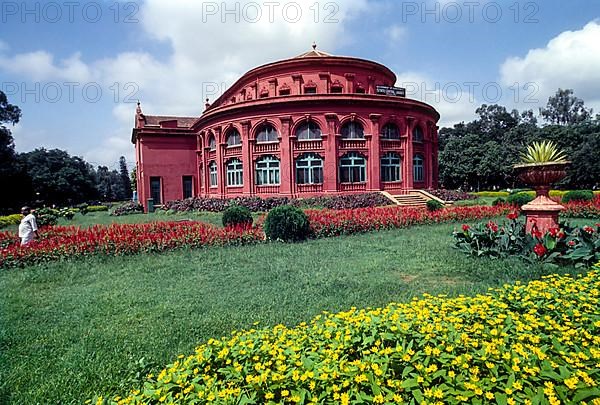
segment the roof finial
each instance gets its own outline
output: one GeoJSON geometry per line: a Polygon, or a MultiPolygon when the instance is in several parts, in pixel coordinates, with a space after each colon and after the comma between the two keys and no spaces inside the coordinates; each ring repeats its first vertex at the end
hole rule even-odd
{"type": "Polygon", "coordinates": [[[211,105],[209,101],[209,100],[208,96],[205,101],[205,109],[208,109],[210,106],[211,105]]]}
{"type": "Polygon", "coordinates": [[[316,40],[315,42],[314,40],[312,46],[313,50],[316,50],[317,46],[316,40]]]}
{"type": "Polygon", "coordinates": [[[142,112],[140,100],[138,100],[137,103],[136,114],[141,114],[142,112]]]}

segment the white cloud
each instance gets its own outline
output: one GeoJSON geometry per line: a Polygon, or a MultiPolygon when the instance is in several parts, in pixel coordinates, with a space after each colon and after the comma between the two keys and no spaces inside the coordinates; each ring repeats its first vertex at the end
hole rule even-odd
{"type": "Polygon", "coordinates": [[[391,42],[395,43],[399,42],[404,39],[407,33],[407,31],[406,27],[395,24],[387,28],[385,32],[388,38],[391,42]]]}
{"type": "Polygon", "coordinates": [[[35,81],[57,80],[61,80],[80,83],[89,81],[92,77],[90,68],[82,61],[80,53],[75,53],[69,57],[62,60],[55,64],[54,57],[51,53],[44,51],[35,51],[27,53],[17,54],[11,57],[4,56],[0,55],[0,67],[9,72],[25,75],[35,81]]]}
{"type": "MultiPolygon", "coordinates": [[[[521,86],[532,82],[539,90],[534,98],[539,100],[539,105],[545,105],[547,98],[555,93],[558,88],[569,88],[574,89],[575,95],[585,100],[587,105],[596,106],[595,111],[600,105],[600,24],[595,20],[586,25],[580,30],[563,32],[551,40],[542,48],[532,49],[523,57],[510,57],[500,66],[500,75],[502,84],[509,87],[518,82],[521,86]]],[[[532,108],[532,106],[523,105],[528,108],[532,108]]],[[[529,94],[532,92],[524,92],[523,94],[529,94]]]]}
{"type": "Polygon", "coordinates": [[[468,122],[475,118],[475,110],[482,102],[473,92],[469,92],[468,88],[461,86],[447,86],[432,78],[423,74],[414,72],[403,72],[397,75],[397,86],[406,88],[407,97],[430,104],[440,113],[440,120],[438,124],[440,127],[451,126],[462,121],[468,122]]]}

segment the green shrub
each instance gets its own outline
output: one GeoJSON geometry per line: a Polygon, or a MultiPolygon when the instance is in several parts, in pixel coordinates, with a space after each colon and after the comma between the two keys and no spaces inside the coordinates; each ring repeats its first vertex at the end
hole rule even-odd
{"type": "Polygon", "coordinates": [[[530,194],[531,193],[525,192],[519,192],[521,193],[511,194],[507,199],[507,203],[520,207],[521,207],[534,200],[535,197],[530,194]]]}
{"type": "Polygon", "coordinates": [[[594,199],[594,195],[593,191],[589,190],[577,190],[573,191],[570,191],[565,194],[562,198],[562,203],[567,203],[571,201],[591,201],[594,199]]]}
{"type": "Polygon", "coordinates": [[[105,212],[109,210],[108,206],[104,205],[93,205],[91,206],[87,206],[87,212],[105,212]]]}
{"type": "Polygon", "coordinates": [[[224,227],[241,225],[248,226],[252,225],[253,219],[250,211],[248,208],[241,206],[232,206],[223,211],[222,222],[224,227]]]}
{"type": "Polygon", "coordinates": [[[38,226],[43,226],[56,225],[58,217],[58,211],[50,208],[42,208],[34,210],[33,214],[35,215],[38,226]]]}
{"type": "Polygon", "coordinates": [[[273,208],[268,214],[264,226],[264,230],[267,237],[272,240],[280,240],[288,242],[293,241],[301,241],[308,237],[310,230],[310,226],[308,218],[301,209],[287,205],[273,208]]]}
{"type": "Polygon", "coordinates": [[[434,199],[427,201],[426,206],[427,204],[427,209],[432,212],[437,211],[443,208],[444,208],[444,204],[436,200],[432,200],[434,199]]]}
{"type": "Polygon", "coordinates": [[[492,203],[492,206],[496,206],[501,204],[505,204],[507,202],[505,198],[499,197],[500,198],[496,198],[492,203]]]}
{"type": "Polygon", "coordinates": [[[72,220],[75,214],[75,210],[68,208],[62,208],[60,209],[54,210],[54,212],[57,216],[58,217],[64,218],[68,220],[72,220]]]}
{"type": "Polygon", "coordinates": [[[10,214],[12,215],[4,216],[0,216],[0,228],[3,228],[8,226],[15,225],[19,224],[22,218],[22,214],[10,214]]]}

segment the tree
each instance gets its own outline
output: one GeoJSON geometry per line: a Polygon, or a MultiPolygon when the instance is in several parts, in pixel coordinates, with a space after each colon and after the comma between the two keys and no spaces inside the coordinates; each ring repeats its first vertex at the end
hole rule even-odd
{"type": "Polygon", "coordinates": [[[59,149],[47,150],[42,147],[33,151],[21,154],[20,159],[26,165],[27,171],[32,181],[33,190],[42,202],[48,205],[54,204],[61,205],[68,205],[91,200],[98,198],[93,167],[78,156],[71,156],[65,151],[59,149]]]}
{"type": "Polygon", "coordinates": [[[564,90],[559,88],[554,96],[549,97],[546,108],[541,108],[540,111],[541,116],[548,122],[552,124],[563,125],[571,125],[590,120],[592,116],[593,110],[585,108],[583,100],[574,96],[574,91],[571,89],[566,89],[564,90]]]}
{"type": "Polygon", "coordinates": [[[125,157],[121,156],[119,160],[119,164],[120,168],[119,173],[121,181],[122,189],[122,194],[119,199],[122,200],[126,200],[131,199],[132,195],[132,187],[130,178],[125,157]]]}
{"type": "Polygon", "coordinates": [[[3,124],[9,124],[14,125],[18,123],[21,117],[21,112],[20,108],[9,103],[7,98],[4,92],[0,91],[0,186],[3,196],[0,200],[0,212],[5,213],[10,213],[15,211],[20,205],[24,205],[31,197],[31,185],[24,167],[19,160],[15,150],[14,139],[10,130],[3,124]]]}

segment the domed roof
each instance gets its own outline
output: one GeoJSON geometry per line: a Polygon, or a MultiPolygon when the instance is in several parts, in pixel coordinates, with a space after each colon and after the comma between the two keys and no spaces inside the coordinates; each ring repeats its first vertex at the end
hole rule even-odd
{"type": "Polygon", "coordinates": [[[300,54],[293,59],[302,58],[323,57],[330,57],[335,56],[331,54],[326,52],[317,50],[317,44],[313,42],[312,49],[313,50],[300,54]]]}

